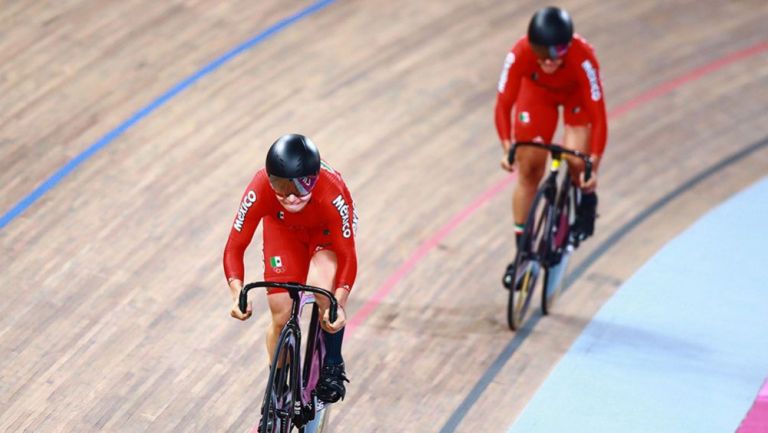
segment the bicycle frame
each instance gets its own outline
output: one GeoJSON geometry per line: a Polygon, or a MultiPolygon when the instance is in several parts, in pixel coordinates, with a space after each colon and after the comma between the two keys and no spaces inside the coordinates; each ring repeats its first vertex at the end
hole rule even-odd
{"type": "MultiPolygon", "coordinates": [[[[518,147],[532,147],[546,150],[551,156],[549,173],[540,188],[544,190],[544,195],[549,203],[558,204],[556,194],[558,193],[557,178],[565,155],[569,155],[581,159],[585,164],[584,175],[585,181],[590,179],[592,171],[592,162],[589,156],[585,153],[569,149],[556,144],[549,144],[534,142],[515,142],[511,148],[507,158],[510,165],[514,163],[515,157],[515,152],[518,147]]],[[[550,257],[539,257],[538,253],[541,249],[536,247],[533,251],[535,255],[534,259],[541,260],[544,266],[548,267],[552,261],[550,257]]],[[[563,192],[567,194],[567,190],[563,192]]]]}
{"type": "Polygon", "coordinates": [[[304,306],[314,302],[313,296],[318,294],[327,297],[330,303],[329,318],[332,322],[336,321],[338,304],[334,296],[328,291],[320,288],[297,283],[283,283],[262,281],[247,284],[242,288],[239,298],[239,309],[244,312],[247,306],[247,295],[250,290],[260,287],[265,288],[282,288],[287,290],[292,300],[291,315],[281,331],[273,359],[276,364],[279,354],[280,342],[292,335],[296,339],[293,344],[291,356],[293,360],[289,374],[292,387],[291,394],[299,397],[293,401],[292,413],[288,414],[294,425],[302,431],[304,426],[314,419],[316,415],[322,407],[322,403],[317,400],[313,393],[319,379],[319,375],[325,352],[325,348],[321,337],[319,315],[317,305],[313,305],[312,314],[309,325],[309,337],[307,341],[304,363],[301,369],[301,331],[299,321],[304,306]],[[303,296],[310,292],[312,296],[303,296]]]}
{"type": "Polygon", "coordinates": [[[592,163],[588,155],[558,145],[533,142],[516,142],[511,148],[507,158],[511,166],[514,162],[517,147],[529,146],[545,150],[551,155],[549,174],[537,189],[527,216],[524,229],[520,239],[515,259],[507,315],[510,328],[516,330],[522,325],[536,285],[540,269],[544,270],[545,287],[542,292],[542,312],[547,314],[559,290],[550,290],[549,282],[553,282],[554,287],[559,287],[559,282],[562,272],[555,272],[557,280],[550,278],[550,270],[562,271],[561,260],[570,245],[576,245],[568,235],[576,202],[576,188],[567,173],[558,189],[558,177],[565,154],[584,160],[585,165],[584,180],[591,178],[592,163]]]}

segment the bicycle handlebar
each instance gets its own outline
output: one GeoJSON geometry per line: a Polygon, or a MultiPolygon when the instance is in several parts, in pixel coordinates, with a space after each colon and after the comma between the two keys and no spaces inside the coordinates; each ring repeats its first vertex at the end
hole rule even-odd
{"type": "Polygon", "coordinates": [[[515,158],[515,152],[517,147],[526,146],[540,148],[549,151],[553,156],[561,154],[567,154],[582,159],[585,163],[584,182],[588,181],[591,177],[592,171],[592,162],[589,155],[585,154],[585,153],[569,149],[556,144],[549,143],[527,142],[515,142],[510,149],[508,156],[508,164],[513,165],[515,158]]]}
{"type": "Polygon", "coordinates": [[[239,300],[239,308],[241,312],[245,313],[247,306],[247,293],[252,289],[260,287],[271,288],[282,288],[287,290],[293,295],[298,296],[298,292],[310,292],[324,296],[330,301],[330,305],[329,318],[331,323],[336,322],[337,316],[338,302],[332,293],[324,289],[297,283],[286,282],[288,283],[261,281],[246,284],[240,291],[239,300]]]}

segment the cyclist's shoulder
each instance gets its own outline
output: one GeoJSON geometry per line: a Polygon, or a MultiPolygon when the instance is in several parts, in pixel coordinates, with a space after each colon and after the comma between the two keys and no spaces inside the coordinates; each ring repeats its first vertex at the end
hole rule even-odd
{"type": "Polygon", "coordinates": [[[597,65],[597,56],[595,52],[594,47],[584,38],[578,34],[574,34],[571,47],[569,49],[569,54],[573,54],[582,61],[588,60],[595,65],[597,65]]]}
{"type": "Polygon", "coordinates": [[[530,48],[530,46],[528,43],[527,36],[524,35],[522,36],[516,40],[510,49],[510,51],[514,51],[521,50],[527,47],[530,48]]]}
{"type": "Polygon", "coordinates": [[[326,160],[321,158],[320,173],[321,176],[328,176],[341,178],[341,172],[339,171],[326,160]]]}
{"type": "Polygon", "coordinates": [[[253,175],[248,185],[249,188],[252,188],[256,186],[261,186],[268,183],[268,176],[266,173],[266,169],[262,167],[262,168],[257,170],[253,175]]]}
{"type": "Polygon", "coordinates": [[[527,36],[523,36],[516,41],[509,51],[509,54],[513,54],[518,62],[525,62],[536,65],[536,56],[528,40],[527,36]]]}
{"type": "Polygon", "coordinates": [[[265,169],[261,168],[262,169],[257,170],[249,182],[246,193],[249,191],[252,191],[257,194],[261,195],[269,193],[271,189],[268,176],[265,169]]]}
{"type": "Polygon", "coordinates": [[[339,172],[332,169],[329,167],[321,169],[319,181],[313,193],[313,201],[317,204],[312,208],[326,219],[333,220],[337,219],[340,214],[343,219],[351,212],[350,206],[354,206],[351,194],[339,172]]]}
{"type": "Polygon", "coordinates": [[[333,194],[343,193],[344,194],[349,195],[349,190],[343,177],[341,172],[337,170],[323,159],[321,162],[320,178],[317,186],[321,191],[333,194]]]}
{"type": "Polygon", "coordinates": [[[266,170],[262,168],[255,173],[249,182],[245,190],[239,207],[249,214],[261,216],[266,212],[270,210],[278,204],[270,185],[266,170]]]}

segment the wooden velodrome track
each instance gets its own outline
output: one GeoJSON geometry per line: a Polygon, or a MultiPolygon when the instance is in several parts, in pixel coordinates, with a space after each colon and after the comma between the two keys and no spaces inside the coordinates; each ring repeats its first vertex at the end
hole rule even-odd
{"type": "MultiPolygon", "coordinates": [[[[538,2],[482,1],[329,1],[198,75],[199,70],[250,38],[314,4],[310,1],[173,2],[72,0],[64,2],[0,2],[0,212],[6,214],[54,173],[94,144],[102,147],[0,228],[0,432],[246,432],[256,423],[265,377],[264,329],[267,322],[265,296],[254,297],[255,318],[243,324],[228,317],[229,300],[220,263],[222,250],[241,194],[274,138],[294,130],[312,136],[325,158],[345,175],[360,213],[359,275],[350,303],[352,318],[344,346],[351,382],[347,401],[333,409],[334,432],[504,432],[591,316],[627,277],[665,243],[714,205],[768,173],[768,8],[764,1],[651,2],[575,0],[566,2],[579,32],[597,47],[610,114],[609,143],[601,177],[599,232],[574,256],[574,280],[551,317],[534,316],[517,336],[507,330],[500,273],[511,256],[510,201],[512,179],[501,172],[492,112],[497,78],[506,50],[522,33],[538,2]],[[170,91],[189,76],[195,80],[170,91]]],[[[247,253],[249,279],[260,278],[260,234],[247,253]]]]}

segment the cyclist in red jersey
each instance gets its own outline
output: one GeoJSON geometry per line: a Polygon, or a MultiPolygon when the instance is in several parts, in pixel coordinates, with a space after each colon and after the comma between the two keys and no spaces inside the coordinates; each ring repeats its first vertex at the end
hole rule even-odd
{"type": "MultiPolygon", "coordinates": [[[[559,107],[563,107],[564,127],[563,146],[590,154],[593,165],[592,175],[589,181],[583,182],[584,163],[577,159],[568,159],[570,171],[575,181],[582,189],[582,198],[575,227],[584,238],[593,234],[597,203],[596,189],[601,158],[607,141],[607,118],[598,62],[593,49],[583,38],[573,33],[573,24],[567,12],[554,6],[537,10],[530,21],[527,35],[518,40],[507,55],[499,81],[495,115],[495,123],[504,153],[501,164],[502,168],[511,172],[516,169],[507,162],[507,156],[513,141],[524,141],[551,142],[558,123],[559,107]]],[[[536,190],[545,171],[548,154],[537,149],[524,147],[516,150],[515,163],[518,173],[518,184],[513,197],[513,211],[516,239],[520,236],[536,190]]]]}
{"type": "MultiPolygon", "coordinates": [[[[317,389],[318,398],[327,403],[332,403],[344,398],[346,378],[341,350],[347,298],[356,278],[357,266],[355,243],[357,217],[351,196],[340,174],[322,161],[314,143],[306,137],[298,134],[290,134],[281,137],[271,146],[267,154],[266,167],[257,171],[244,193],[224,251],[223,264],[233,302],[230,315],[240,320],[247,320],[252,314],[252,306],[250,302],[245,313],[239,311],[238,298],[244,279],[244,254],[260,221],[264,221],[263,240],[264,280],[279,282],[300,282],[326,289],[334,293],[339,305],[338,318],[334,323],[329,323],[328,300],[321,297],[316,298],[322,318],[321,324],[327,352],[317,389]]],[[[275,288],[268,290],[268,303],[272,317],[266,338],[268,355],[272,357],[281,330],[290,317],[292,301],[286,290],[275,288]]]]}

